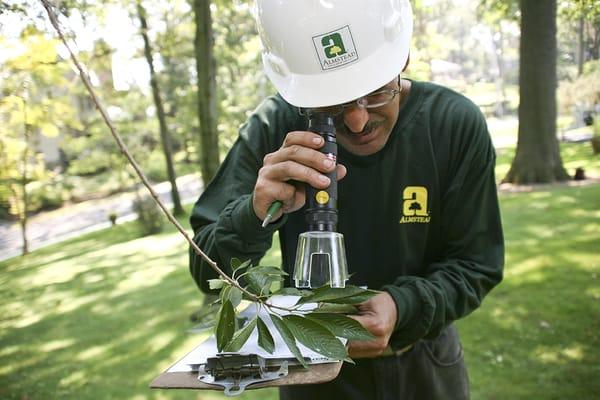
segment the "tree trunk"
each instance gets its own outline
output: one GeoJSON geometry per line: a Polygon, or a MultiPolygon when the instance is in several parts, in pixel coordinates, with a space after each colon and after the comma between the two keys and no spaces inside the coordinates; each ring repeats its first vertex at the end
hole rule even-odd
{"type": "Polygon", "coordinates": [[[166,122],[166,117],[161,97],[156,74],[154,69],[152,52],[147,32],[148,28],[146,18],[146,12],[140,0],[138,0],[137,5],[138,14],[141,26],[141,32],[144,43],[144,54],[150,70],[150,81],[160,129],[161,142],[165,158],[168,177],[171,187],[171,195],[173,203],[173,213],[176,215],[183,215],[184,213],[176,183],[176,175],[174,169],[172,158],[172,145],[166,122]]]}
{"type": "Polygon", "coordinates": [[[557,51],[556,28],[556,0],[521,0],[521,34],[520,57],[520,74],[519,78],[520,94],[518,140],[516,154],[509,171],[503,181],[517,184],[544,183],[567,180],[569,177],[562,164],[556,132],[556,120],[557,116],[556,95],[557,78],[556,65],[557,51]]]}
{"type": "MultiPolygon", "coordinates": [[[[28,151],[30,142],[29,126],[27,122],[27,104],[24,98],[22,98],[23,102],[23,124],[25,144],[23,152],[23,167],[21,179],[22,193],[22,209],[18,211],[21,228],[22,238],[22,255],[24,256],[29,253],[29,249],[27,235],[27,229],[29,202],[27,190],[28,172],[29,153],[28,151]]],[[[18,196],[15,197],[18,204],[18,196]]]]}
{"type": "Polygon", "coordinates": [[[213,54],[213,48],[214,44],[210,6],[210,0],[193,0],[196,28],[194,46],[196,60],[198,95],[198,112],[200,127],[200,145],[199,158],[203,181],[206,185],[216,173],[219,165],[219,152],[217,126],[217,120],[215,62],[213,54]]]}
{"type": "Polygon", "coordinates": [[[580,16],[578,22],[577,35],[578,33],[577,48],[577,56],[578,76],[581,76],[583,73],[583,66],[585,61],[584,54],[585,41],[584,38],[584,20],[583,16],[580,16]]]}

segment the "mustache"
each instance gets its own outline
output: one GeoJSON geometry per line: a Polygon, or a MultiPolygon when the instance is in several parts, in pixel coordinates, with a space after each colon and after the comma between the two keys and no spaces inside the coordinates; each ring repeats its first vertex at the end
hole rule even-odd
{"type": "Polygon", "coordinates": [[[339,121],[336,125],[336,129],[338,133],[342,133],[348,135],[365,135],[371,133],[375,129],[382,125],[384,121],[368,121],[361,132],[353,132],[345,125],[343,121],[339,121]]]}

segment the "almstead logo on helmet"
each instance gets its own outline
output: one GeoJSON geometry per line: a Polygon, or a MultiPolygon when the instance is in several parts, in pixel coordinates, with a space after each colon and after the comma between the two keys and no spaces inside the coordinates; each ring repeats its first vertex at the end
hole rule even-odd
{"type": "Polygon", "coordinates": [[[340,67],[358,60],[358,56],[349,26],[345,26],[334,31],[319,35],[313,37],[313,41],[322,69],[326,70],[340,67]]]}

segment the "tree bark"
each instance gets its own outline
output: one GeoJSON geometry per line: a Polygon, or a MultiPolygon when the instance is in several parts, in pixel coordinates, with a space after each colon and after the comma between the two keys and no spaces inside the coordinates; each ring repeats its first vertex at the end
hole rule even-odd
{"type": "MultiPolygon", "coordinates": [[[[28,172],[29,152],[28,152],[30,141],[29,126],[27,122],[27,103],[23,97],[23,124],[25,144],[23,152],[23,165],[21,185],[22,187],[22,210],[19,210],[19,221],[21,226],[22,240],[22,255],[24,256],[29,253],[29,248],[27,234],[28,213],[29,205],[29,200],[27,190],[28,172]]],[[[16,194],[15,196],[18,204],[18,197],[16,194]]]]}
{"type": "Polygon", "coordinates": [[[212,20],[210,6],[211,0],[193,0],[193,6],[196,27],[194,45],[197,72],[198,100],[198,112],[200,128],[200,143],[199,159],[203,181],[206,185],[215,175],[219,165],[219,151],[217,125],[216,82],[215,69],[215,61],[213,53],[214,44],[212,26],[212,20]]]}
{"type": "Polygon", "coordinates": [[[138,0],[137,5],[138,15],[141,26],[141,32],[144,43],[144,54],[150,70],[150,81],[159,124],[161,141],[167,169],[168,179],[171,185],[171,195],[173,203],[173,213],[176,215],[183,215],[184,211],[181,202],[176,182],[176,175],[174,169],[172,158],[172,146],[170,136],[166,122],[166,117],[155,71],[153,61],[152,51],[147,32],[148,28],[146,18],[146,12],[140,0],[138,0]]]}
{"type": "Polygon", "coordinates": [[[556,130],[557,107],[556,102],[557,73],[556,68],[557,49],[556,28],[556,0],[521,0],[521,34],[520,57],[520,94],[518,140],[516,154],[509,171],[503,181],[517,184],[544,183],[567,180],[569,177],[562,164],[556,130]]]}
{"type": "Polygon", "coordinates": [[[584,51],[585,47],[584,32],[584,24],[585,22],[583,16],[580,16],[578,20],[577,37],[578,35],[577,46],[577,57],[578,76],[581,76],[583,73],[583,67],[585,60],[584,51]]]}

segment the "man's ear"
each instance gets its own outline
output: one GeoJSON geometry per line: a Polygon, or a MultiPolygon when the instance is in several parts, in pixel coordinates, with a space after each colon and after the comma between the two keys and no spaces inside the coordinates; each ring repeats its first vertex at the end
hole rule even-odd
{"type": "Polygon", "coordinates": [[[410,60],[410,51],[407,58],[407,60],[403,69],[402,70],[403,73],[407,68],[409,64],[410,60]]]}

